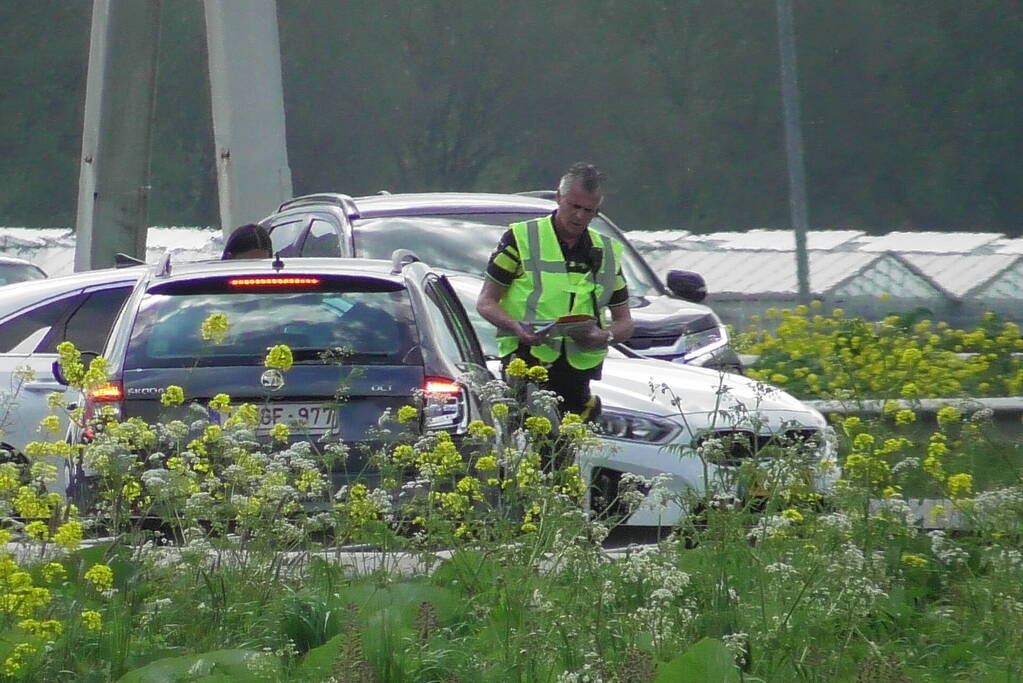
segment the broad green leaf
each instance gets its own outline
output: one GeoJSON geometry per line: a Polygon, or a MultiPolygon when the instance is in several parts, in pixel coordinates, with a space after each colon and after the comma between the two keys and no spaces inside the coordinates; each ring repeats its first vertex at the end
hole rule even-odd
{"type": "Polygon", "coordinates": [[[734,657],[721,641],[709,638],[703,638],[684,653],[659,666],[655,682],[660,683],[728,683],[740,681],[739,671],[734,662],[734,657]]]}
{"type": "Polygon", "coordinates": [[[307,652],[301,663],[294,672],[294,679],[298,681],[323,681],[330,677],[334,667],[338,651],[344,640],[351,637],[346,632],[335,636],[322,645],[307,652]]]}
{"type": "Polygon", "coordinates": [[[234,681],[238,683],[245,683],[253,681],[280,681],[280,664],[276,656],[257,650],[221,650],[197,654],[180,656],[163,659],[127,673],[119,679],[119,683],[170,683],[198,681],[234,681]]]}

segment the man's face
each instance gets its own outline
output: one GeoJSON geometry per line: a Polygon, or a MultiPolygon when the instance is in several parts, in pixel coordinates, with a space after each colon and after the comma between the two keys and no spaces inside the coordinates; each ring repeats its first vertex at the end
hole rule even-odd
{"type": "Polygon", "coordinates": [[[560,191],[556,193],[555,199],[557,203],[557,224],[565,237],[577,238],[582,235],[597,212],[602,200],[601,192],[589,192],[583,189],[579,181],[571,185],[568,191],[563,194],[560,191]]]}

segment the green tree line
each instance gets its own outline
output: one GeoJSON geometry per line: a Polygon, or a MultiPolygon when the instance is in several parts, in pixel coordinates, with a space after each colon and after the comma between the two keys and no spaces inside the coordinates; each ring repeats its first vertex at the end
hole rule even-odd
{"type": "MultiPolygon", "coordinates": [[[[789,226],[782,126],[775,3],[768,0],[507,0],[431,2],[416,0],[278,0],[290,163],[296,193],[455,190],[513,191],[551,187],[565,166],[581,158],[605,167],[612,181],[605,206],[625,229],[684,228],[695,232],[789,226]]],[[[990,230],[1020,235],[1023,69],[1023,5],[1016,0],[796,0],[795,21],[811,227],[870,230],[990,230]]],[[[88,0],[6,0],[0,6],[5,48],[0,53],[0,225],[73,226],[92,3],[88,0]]],[[[152,153],[151,224],[216,225],[218,221],[202,0],[163,2],[156,124],[152,153]]]]}

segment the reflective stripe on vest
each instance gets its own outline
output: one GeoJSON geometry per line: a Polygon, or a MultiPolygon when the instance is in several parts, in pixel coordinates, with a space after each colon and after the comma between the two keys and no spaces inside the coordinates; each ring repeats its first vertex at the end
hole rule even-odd
{"type": "MultiPolygon", "coordinates": [[[[602,312],[613,294],[617,271],[617,261],[621,247],[611,240],[606,240],[594,230],[589,229],[592,245],[602,250],[602,261],[596,273],[567,273],[564,257],[550,218],[545,217],[524,223],[513,224],[511,228],[516,241],[524,274],[513,281],[501,301],[501,306],[510,316],[527,324],[543,324],[563,315],[584,313],[594,315],[603,323],[602,312]]],[[[572,338],[564,337],[566,358],[573,367],[585,369],[597,366],[606,355],[606,349],[582,350],[572,338]]],[[[553,362],[560,354],[559,350],[547,344],[530,347],[532,354],[544,362],[553,362]]],[[[508,335],[498,336],[499,353],[503,356],[514,351],[518,344],[518,338],[508,335]]]]}

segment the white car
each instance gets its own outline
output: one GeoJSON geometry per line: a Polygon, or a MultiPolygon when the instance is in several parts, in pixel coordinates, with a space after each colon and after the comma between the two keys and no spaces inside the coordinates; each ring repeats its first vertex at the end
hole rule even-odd
{"type": "Polygon", "coordinates": [[[47,274],[38,266],[24,259],[8,256],[0,255],[0,286],[19,282],[35,280],[46,278],[47,274]]]}
{"type": "MultiPolygon", "coordinates": [[[[707,492],[729,496],[743,493],[734,490],[735,470],[744,462],[754,460],[769,445],[794,446],[798,442],[816,473],[814,482],[807,482],[817,493],[829,492],[838,476],[835,435],[820,412],[779,389],[736,374],[641,357],[620,347],[610,349],[599,381],[592,382],[591,389],[602,400],[601,432],[611,446],[606,452],[582,456],[582,475],[603,502],[591,500],[591,507],[614,506],[612,512],[627,515],[623,524],[634,526],[672,526],[684,518],[686,492],[705,500],[707,492]],[[636,506],[625,506],[618,496],[618,482],[628,473],[650,479],[663,474],[661,490],[639,487],[645,498],[636,506]],[[705,444],[705,457],[709,460],[707,470],[694,448],[705,444]]],[[[446,274],[470,316],[493,373],[500,373],[496,352],[496,329],[474,310],[482,279],[457,273],[446,274]]],[[[768,477],[777,481],[784,474],[775,470],[768,477]]],[[[760,466],[770,471],[770,464],[761,462],[760,466]]]]}
{"type": "Polygon", "coordinates": [[[0,286],[0,448],[16,457],[21,455],[29,442],[43,440],[50,436],[38,432],[39,422],[49,414],[48,397],[53,392],[63,393],[65,401],[73,400],[74,394],[56,381],[52,373],[52,366],[57,357],[56,347],[63,341],[70,340],[83,352],[101,353],[116,315],[145,269],[145,267],[89,271],[62,277],[39,279],[0,286]]]}

